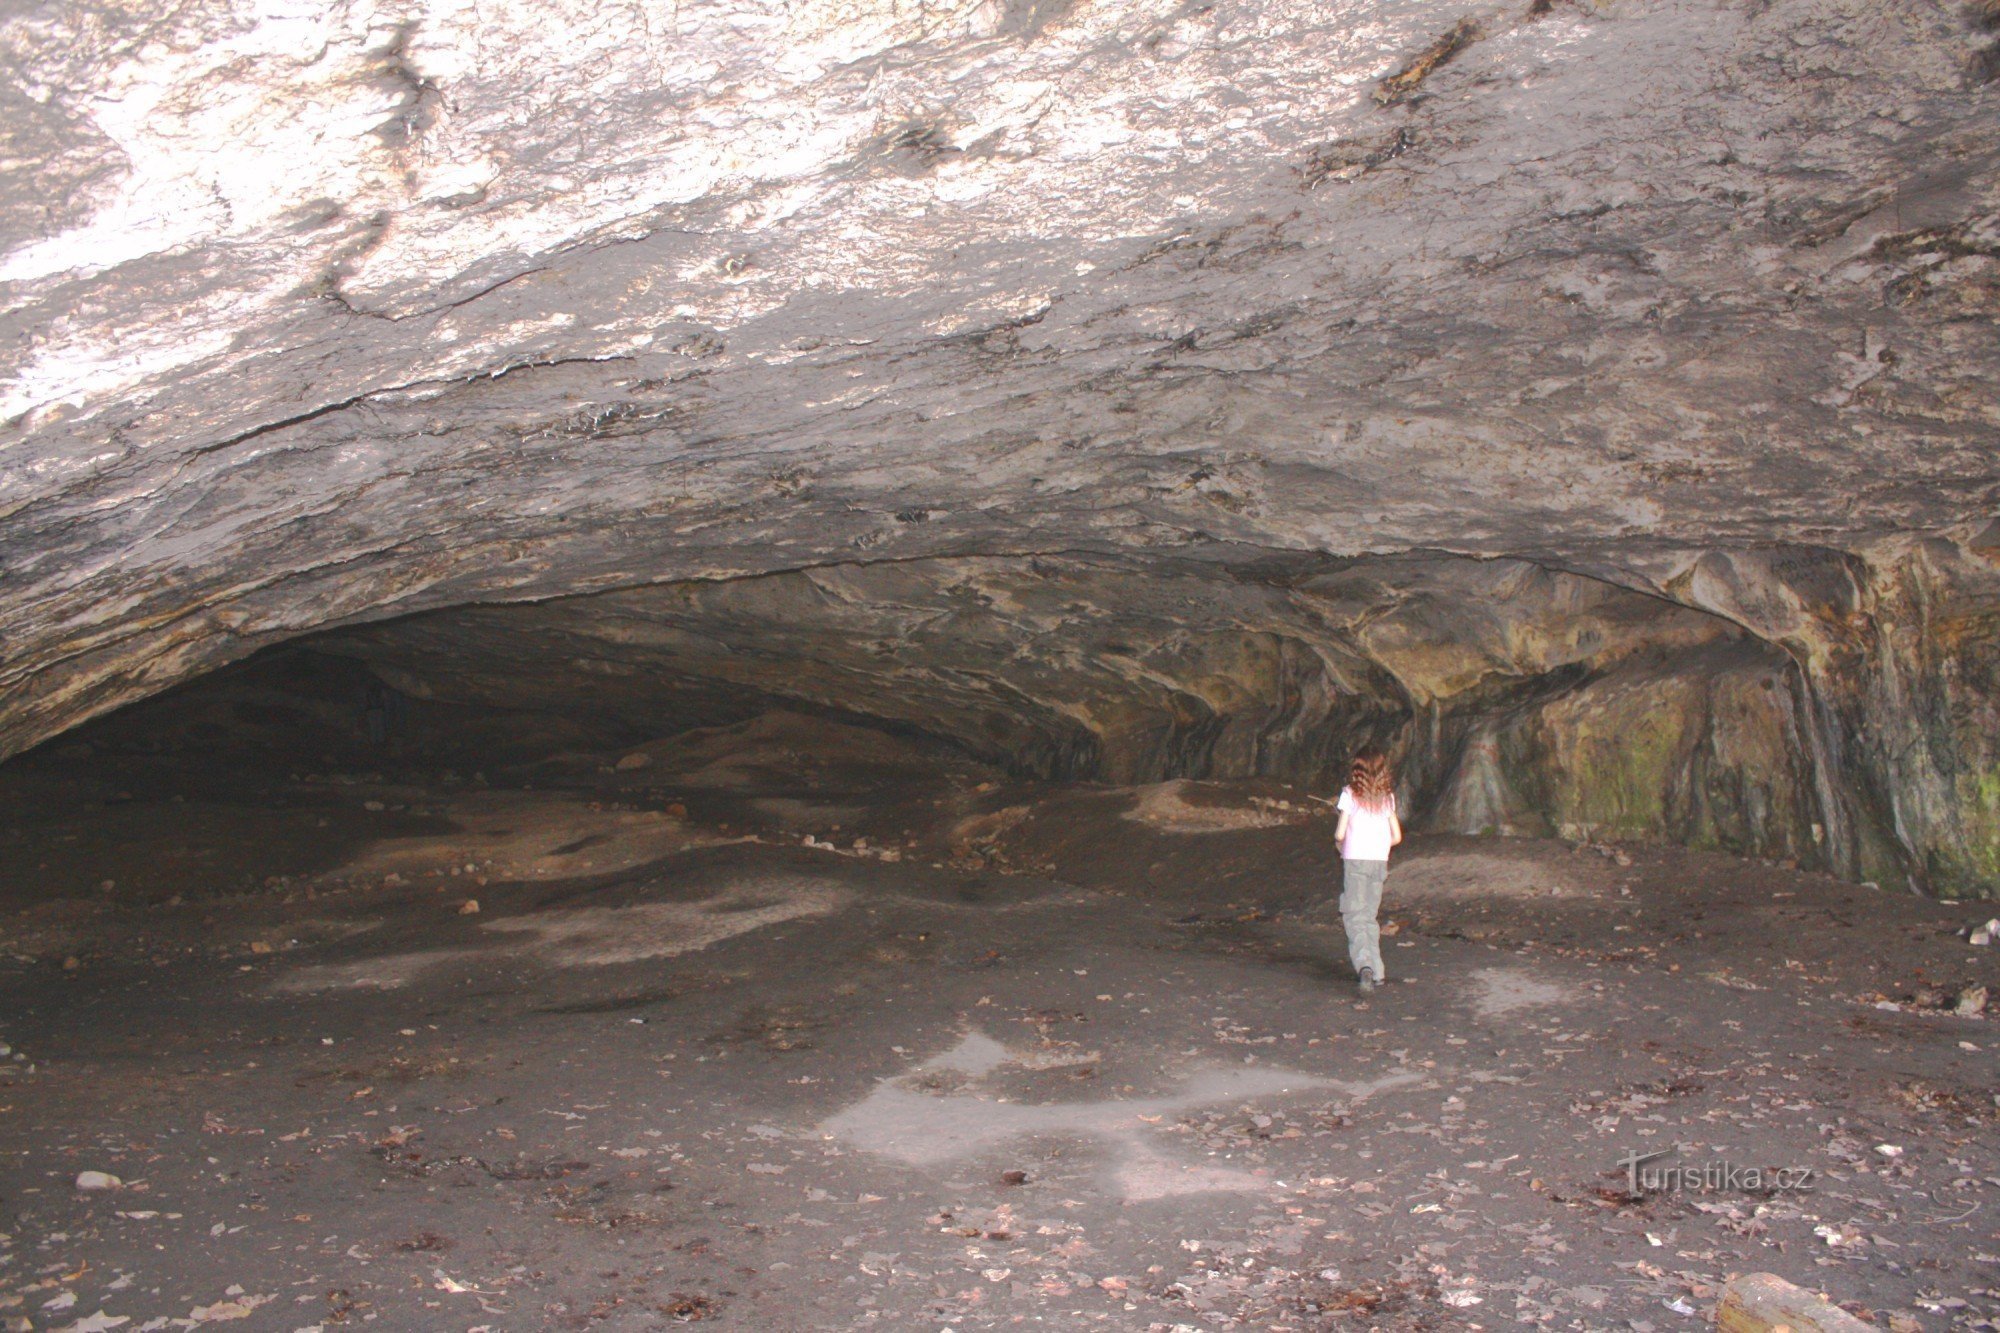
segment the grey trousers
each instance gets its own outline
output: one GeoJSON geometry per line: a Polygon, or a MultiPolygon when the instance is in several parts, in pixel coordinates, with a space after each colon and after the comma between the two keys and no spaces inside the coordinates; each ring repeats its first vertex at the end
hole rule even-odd
{"type": "Polygon", "coordinates": [[[1379,925],[1377,920],[1388,864],[1386,860],[1350,860],[1343,861],[1343,888],[1339,904],[1343,924],[1347,937],[1350,960],[1358,975],[1364,969],[1371,970],[1378,981],[1386,978],[1380,947],[1379,925]]]}

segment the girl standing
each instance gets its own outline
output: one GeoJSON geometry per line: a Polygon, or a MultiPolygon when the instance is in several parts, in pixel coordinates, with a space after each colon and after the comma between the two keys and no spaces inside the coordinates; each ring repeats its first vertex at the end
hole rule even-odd
{"type": "Polygon", "coordinates": [[[1353,759],[1349,783],[1338,798],[1335,837],[1343,859],[1343,888],[1339,904],[1360,994],[1371,994],[1384,978],[1377,919],[1391,848],[1402,840],[1389,762],[1384,754],[1371,748],[1361,752],[1353,759]]]}

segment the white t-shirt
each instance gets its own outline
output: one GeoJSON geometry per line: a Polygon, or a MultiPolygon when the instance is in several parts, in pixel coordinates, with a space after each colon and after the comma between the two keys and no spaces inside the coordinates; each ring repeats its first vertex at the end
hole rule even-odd
{"type": "Polygon", "coordinates": [[[1340,848],[1343,859],[1388,861],[1393,840],[1392,820],[1396,809],[1393,793],[1389,796],[1386,806],[1378,812],[1359,807],[1351,788],[1344,788],[1337,801],[1336,809],[1347,814],[1347,832],[1340,848]]]}

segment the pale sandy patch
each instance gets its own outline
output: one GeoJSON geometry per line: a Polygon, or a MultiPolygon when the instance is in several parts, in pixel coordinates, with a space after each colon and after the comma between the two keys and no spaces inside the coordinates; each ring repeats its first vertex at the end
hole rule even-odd
{"type": "Polygon", "coordinates": [[[1385,900],[1404,900],[1503,897],[1509,898],[1595,896],[1591,890],[1578,884],[1579,877],[1544,860],[1520,856],[1451,852],[1430,854],[1408,860],[1393,860],[1385,888],[1385,900]]]}
{"type": "Polygon", "coordinates": [[[531,936],[520,948],[541,961],[558,966],[599,966],[672,956],[705,949],[721,941],[785,921],[831,914],[849,901],[849,891],[821,880],[776,878],[733,887],[714,897],[694,902],[656,902],[617,907],[587,907],[537,912],[484,923],[484,931],[531,936]]]}
{"type": "Polygon", "coordinates": [[[1179,779],[1136,789],[1134,803],[1121,817],[1167,832],[1189,834],[1215,833],[1274,827],[1292,822],[1287,813],[1262,804],[1213,804],[1189,799],[1192,789],[1188,780],[1179,779]]]}
{"type": "Polygon", "coordinates": [[[1477,1012],[1486,1017],[1500,1016],[1521,1010],[1564,1003],[1574,998],[1574,993],[1570,988],[1545,980],[1519,969],[1493,968],[1474,972],[1470,978],[1475,993],[1473,1003],[1477,1012]]]}
{"type": "Polygon", "coordinates": [[[1207,1068],[1190,1073],[1174,1093],[1154,1097],[1040,1104],[1003,1101],[979,1085],[985,1076],[1010,1068],[1037,1068],[1040,1053],[1015,1051],[976,1029],[952,1048],[917,1066],[909,1075],[880,1081],[866,1097],[823,1122],[818,1131],[873,1153],[916,1166],[941,1167],[981,1156],[1021,1138],[1051,1138],[1094,1141],[1109,1152],[1111,1189],[1126,1200],[1149,1200],[1202,1192],[1269,1189],[1273,1182],[1262,1176],[1189,1158],[1159,1140],[1158,1124],[1195,1107],[1333,1090],[1355,1102],[1425,1076],[1401,1070],[1370,1081],[1349,1083],[1273,1066],[1207,1068]],[[934,1085],[938,1074],[957,1076],[940,1088],[934,1085]]]}
{"type": "Polygon", "coordinates": [[[494,879],[551,879],[614,873],[645,865],[682,851],[729,840],[660,811],[600,809],[581,799],[554,793],[497,791],[468,794],[451,800],[443,813],[457,828],[450,832],[378,839],[333,872],[329,878],[350,879],[395,873],[410,879],[475,866],[478,874],[494,879]]]}

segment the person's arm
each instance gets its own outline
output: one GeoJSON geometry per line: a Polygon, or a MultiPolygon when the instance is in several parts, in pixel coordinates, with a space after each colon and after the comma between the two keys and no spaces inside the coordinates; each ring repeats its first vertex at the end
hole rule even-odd
{"type": "Polygon", "coordinates": [[[1344,809],[1339,811],[1334,832],[1334,839],[1337,846],[1343,844],[1347,836],[1349,820],[1349,813],[1344,809]]]}
{"type": "Polygon", "coordinates": [[[1403,833],[1399,818],[1392,810],[1389,816],[1391,831],[1391,846],[1399,845],[1403,838],[1403,833]]]}

